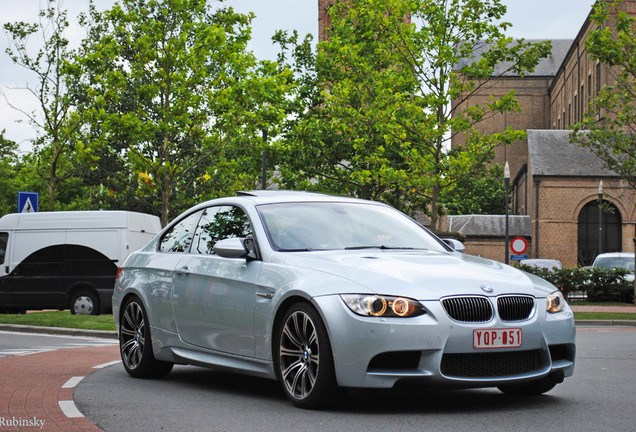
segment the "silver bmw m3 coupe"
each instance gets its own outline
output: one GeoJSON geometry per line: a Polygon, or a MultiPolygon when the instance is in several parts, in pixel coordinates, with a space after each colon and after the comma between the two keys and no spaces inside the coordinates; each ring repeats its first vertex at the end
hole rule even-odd
{"type": "Polygon", "coordinates": [[[441,240],[410,218],[386,205],[369,201],[302,192],[256,191],[206,202],[181,214],[144,248],[130,255],[118,272],[113,299],[113,314],[118,328],[121,354],[125,369],[132,377],[159,377],[168,374],[175,363],[217,368],[279,380],[287,397],[298,407],[316,408],[330,401],[338,388],[391,388],[402,381],[443,388],[496,387],[509,394],[543,394],[574,373],[575,333],[573,314],[559,290],[544,280],[502,264],[461,253],[461,243],[441,240]]]}

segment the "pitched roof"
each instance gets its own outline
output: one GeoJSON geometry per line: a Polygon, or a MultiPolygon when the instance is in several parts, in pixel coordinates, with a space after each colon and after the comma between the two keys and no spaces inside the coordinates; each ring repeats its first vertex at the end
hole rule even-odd
{"type": "MultiPolygon", "coordinates": [[[[526,77],[531,76],[555,76],[562,64],[573,42],[573,39],[555,39],[550,41],[552,42],[552,52],[550,56],[540,59],[533,72],[529,72],[525,74],[526,77]]],[[[474,62],[478,60],[484,52],[488,50],[489,45],[485,42],[476,47],[472,54],[472,57],[460,60],[456,66],[456,69],[459,69],[465,65],[474,62]]],[[[511,71],[505,72],[510,65],[509,61],[496,65],[495,70],[492,76],[498,76],[513,77],[519,75],[511,71]]],[[[546,41],[535,39],[525,39],[526,42],[536,43],[546,41]]]]}
{"type": "Polygon", "coordinates": [[[616,173],[604,167],[604,163],[587,148],[582,148],[576,143],[571,143],[569,138],[571,131],[567,130],[528,130],[528,150],[531,173],[534,176],[593,177],[617,177],[616,173]]]}
{"type": "MultiPolygon", "coordinates": [[[[454,215],[452,216],[447,216],[448,231],[455,232],[469,236],[494,237],[503,237],[505,234],[505,215],[454,215]]],[[[509,235],[512,237],[517,236],[532,237],[530,216],[509,215],[509,235]]]]}

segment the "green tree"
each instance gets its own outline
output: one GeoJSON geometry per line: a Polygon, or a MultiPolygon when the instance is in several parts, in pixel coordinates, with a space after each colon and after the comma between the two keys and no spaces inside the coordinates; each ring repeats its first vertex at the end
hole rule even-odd
{"type": "Polygon", "coordinates": [[[619,8],[622,1],[600,1],[595,4],[590,20],[599,27],[592,31],[586,41],[586,48],[592,59],[610,66],[610,76],[616,81],[606,85],[592,101],[583,121],[574,127],[571,139],[588,148],[604,162],[608,168],[614,171],[629,183],[632,189],[636,190],[636,22],[636,17],[630,15],[619,8]],[[599,113],[601,118],[597,120],[599,113]]]}
{"type": "Polygon", "coordinates": [[[429,0],[351,0],[336,3],[330,10],[332,25],[329,31],[330,40],[319,44],[313,73],[321,92],[314,104],[301,115],[286,149],[292,156],[287,159],[299,175],[289,177],[300,182],[303,176],[310,175],[317,184],[363,197],[383,200],[409,211],[409,205],[421,206],[429,203],[434,228],[439,214],[438,203],[441,191],[493,159],[495,144],[507,144],[524,136],[524,132],[509,129],[495,134],[480,133],[474,126],[494,113],[519,110],[513,91],[502,97],[492,97],[486,105],[466,107],[460,103],[480,90],[495,73],[495,67],[499,65],[502,73],[512,71],[521,75],[535,66],[540,58],[550,52],[550,43],[531,44],[521,40],[514,42],[503,34],[510,24],[500,22],[507,8],[498,0],[456,0],[444,2],[429,0]],[[448,150],[451,136],[463,133],[466,137],[464,146],[448,150]],[[483,48],[480,57],[473,59],[473,55],[483,48]]]}
{"type": "Polygon", "coordinates": [[[33,140],[33,149],[37,174],[47,186],[47,205],[49,210],[55,210],[56,195],[59,185],[74,176],[73,160],[80,122],[78,113],[74,109],[74,103],[67,91],[69,84],[69,76],[66,71],[66,64],[74,55],[65,34],[68,30],[69,24],[66,10],[61,10],[61,0],[48,0],[47,7],[40,10],[40,21],[34,24],[23,22],[7,23],[3,26],[9,38],[9,46],[5,51],[15,63],[35,75],[37,84],[33,87],[27,85],[26,90],[38,101],[39,109],[33,112],[24,111],[13,104],[10,105],[23,113],[34,127],[37,135],[33,140]],[[43,45],[32,55],[28,44],[32,36],[39,34],[43,39],[43,45]]]}
{"type": "Polygon", "coordinates": [[[271,62],[260,62],[245,48],[250,38],[252,16],[235,13],[232,8],[211,9],[204,0],[123,0],[101,15],[93,7],[82,23],[89,29],[89,36],[78,57],[76,73],[83,77],[76,96],[93,116],[84,141],[85,157],[95,164],[107,163],[110,182],[119,182],[120,187],[134,190],[135,196],[158,203],[162,224],[167,223],[172,213],[200,197],[210,197],[252,184],[258,176],[262,146],[259,132],[267,126],[272,136],[285,113],[285,94],[292,73],[271,62]]]}
{"type": "Polygon", "coordinates": [[[18,146],[15,142],[4,138],[5,130],[0,131],[0,171],[2,174],[0,177],[0,216],[8,213],[12,213],[16,211],[17,196],[18,188],[17,180],[18,146]]]}
{"type": "Polygon", "coordinates": [[[455,215],[472,214],[484,214],[499,215],[505,213],[505,186],[503,180],[503,168],[499,165],[495,165],[486,170],[475,172],[461,178],[454,184],[443,190],[440,196],[440,203],[445,209],[447,214],[455,215]]]}

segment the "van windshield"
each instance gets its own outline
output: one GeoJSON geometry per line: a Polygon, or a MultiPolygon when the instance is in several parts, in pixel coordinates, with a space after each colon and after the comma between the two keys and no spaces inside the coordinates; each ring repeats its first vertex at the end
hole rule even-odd
{"type": "Polygon", "coordinates": [[[6,253],[6,249],[8,242],[8,233],[4,232],[0,232],[0,263],[4,263],[6,253]]]}

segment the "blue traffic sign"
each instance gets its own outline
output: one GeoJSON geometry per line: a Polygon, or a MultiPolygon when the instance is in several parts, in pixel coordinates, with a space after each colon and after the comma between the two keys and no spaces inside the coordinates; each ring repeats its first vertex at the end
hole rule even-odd
{"type": "Polygon", "coordinates": [[[525,260],[523,259],[528,259],[528,255],[511,255],[510,258],[511,260],[516,261],[525,260]]]}
{"type": "Polygon", "coordinates": [[[38,212],[38,193],[34,192],[18,192],[18,213],[33,213],[38,212]]]}

